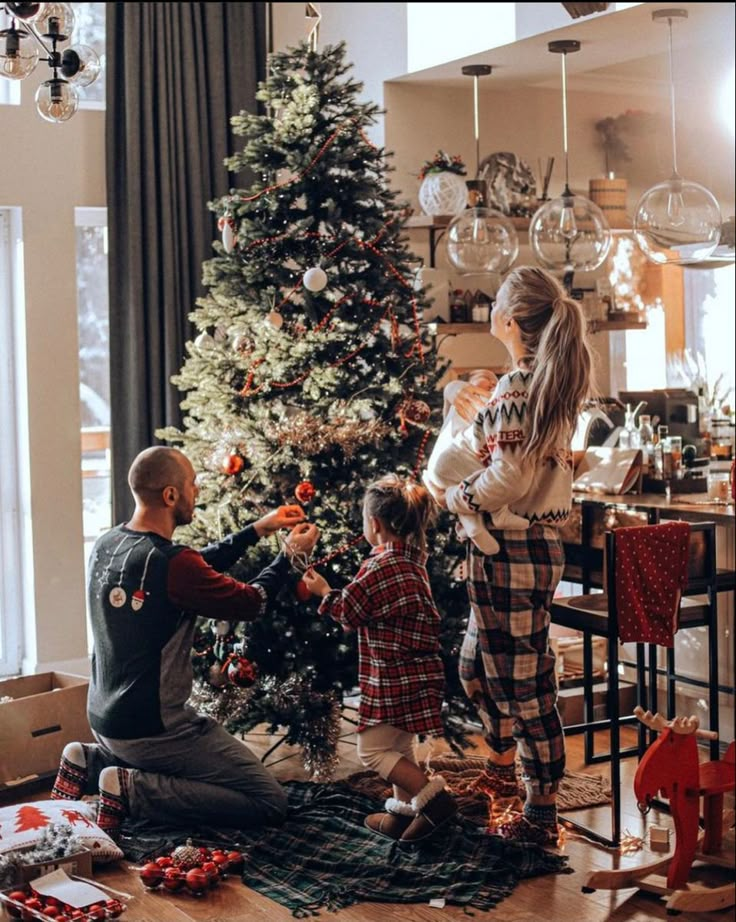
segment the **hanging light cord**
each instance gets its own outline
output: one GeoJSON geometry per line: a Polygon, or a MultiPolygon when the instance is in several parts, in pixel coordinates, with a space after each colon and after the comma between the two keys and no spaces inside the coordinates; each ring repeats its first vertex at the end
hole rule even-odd
{"type": "Polygon", "coordinates": [[[479,127],[479,77],[476,73],[473,78],[474,82],[474,130],[476,149],[476,179],[479,179],[480,169],[480,150],[479,127]]]}
{"type": "Polygon", "coordinates": [[[674,71],[673,58],[672,18],[668,18],[668,35],[670,86],[671,128],[672,143],[673,179],[678,179],[679,177],[677,166],[676,141],[676,121],[675,110],[676,112],[674,71]]]}
{"type": "Polygon", "coordinates": [[[562,88],[563,116],[563,148],[565,163],[565,192],[569,195],[569,173],[568,150],[568,131],[567,108],[567,91],[566,68],[566,58],[567,54],[565,51],[561,56],[562,88]]]}

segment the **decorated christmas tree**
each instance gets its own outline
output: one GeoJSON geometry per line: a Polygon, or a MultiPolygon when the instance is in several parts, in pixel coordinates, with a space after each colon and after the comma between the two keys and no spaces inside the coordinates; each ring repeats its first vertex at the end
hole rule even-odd
{"type": "MultiPolygon", "coordinates": [[[[200,474],[199,511],[183,539],[196,546],[222,538],[280,504],[300,502],[322,535],[311,563],[337,587],[353,575],[370,549],[362,538],[362,499],[366,485],[388,471],[419,478],[426,450],[441,423],[440,366],[421,322],[424,296],[414,285],[416,263],[401,232],[407,211],[387,184],[386,152],[372,144],[366,132],[378,114],[376,105],[358,102],[361,85],[348,77],[343,44],[316,52],[304,45],[270,56],[269,75],[257,94],[267,114],[241,114],[233,119],[234,131],[245,139],[244,148],[227,163],[231,171],[257,177],[251,185],[211,204],[223,239],[215,243],[216,256],[203,266],[207,292],[191,316],[198,332],[175,384],[183,391],[184,429],[167,429],[160,435],[183,448],[200,474]]],[[[333,768],[343,699],[357,684],[357,655],[353,638],[328,619],[321,618],[296,574],[268,615],[256,622],[235,626],[203,620],[193,652],[197,681],[194,705],[220,719],[232,731],[246,731],[263,721],[303,748],[305,766],[313,777],[328,777],[333,768]]],[[[448,682],[447,733],[452,742],[463,739],[462,719],[470,710],[457,679],[457,654],[467,616],[467,594],[455,571],[463,553],[445,516],[431,537],[430,578],[444,621],[444,649],[448,682]]],[[[261,540],[232,573],[241,579],[253,578],[276,550],[261,540]]]]}

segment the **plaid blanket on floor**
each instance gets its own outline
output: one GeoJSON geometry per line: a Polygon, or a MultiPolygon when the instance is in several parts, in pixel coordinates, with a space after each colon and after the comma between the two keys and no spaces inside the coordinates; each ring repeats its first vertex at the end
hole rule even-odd
{"type": "Polygon", "coordinates": [[[440,836],[415,846],[401,846],[373,833],[362,825],[364,817],[382,806],[377,800],[355,791],[342,782],[330,783],[286,782],[290,811],[283,827],[254,830],[225,830],[209,828],[194,830],[158,829],[141,824],[126,824],[120,844],[129,860],[139,862],[155,854],[167,853],[190,836],[196,845],[226,845],[241,850],[245,856],[243,883],[291,910],[296,918],[308,917],[323,908],[334,911],[365,900],[388,903],[426,903],[433,898],[443,898],[449,903],[487,911],[511,893],[520,879],[567,869],[567,859],[531,845],[512,843],[487,833],[462,818],[449,824],[440,836]]]}

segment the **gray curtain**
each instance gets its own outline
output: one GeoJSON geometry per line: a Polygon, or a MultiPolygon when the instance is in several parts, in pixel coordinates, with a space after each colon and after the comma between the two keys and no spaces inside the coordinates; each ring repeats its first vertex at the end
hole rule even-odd
{"type": "Polygon", "coordinates": [[[169,381],[183,363],[185,342],[192,336],[188,316],[202,292],[202,262],[213,255],[211,243],[217,235],[215,216],[206,207],[207,202],[226,193],[235,182],[222,163],[236,148],[228,120],[244,108],[254,113],[257,82],[265,75],[267,3],[107,3],[107,101],[106,145],[109,251],[113,522],[128,518],[133,508],[127,485],[127,470],[136,453],[155,442],[156,428],[180,423],[179,393],[169,381]]]}

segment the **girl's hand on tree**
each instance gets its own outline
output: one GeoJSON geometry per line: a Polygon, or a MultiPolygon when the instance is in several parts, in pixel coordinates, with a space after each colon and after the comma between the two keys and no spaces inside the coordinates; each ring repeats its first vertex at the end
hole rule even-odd
{"type": "Polygon", "coordinates": [[[332,589],[325,579],[310,567],[303,575],[302,579],[309,590],[312,594],[322,597],[326,596],[332,589]]]}
{"type": "Polygon", "coordinates": [[[279,506],[278,508],[268,513],[254,523],[254,527],[259,537],[270,535],[279,530],[285,527],[290,527],[304,521],[305,517],[304,510],[300,505],[295,504],[293,505],[279,506]]]}

